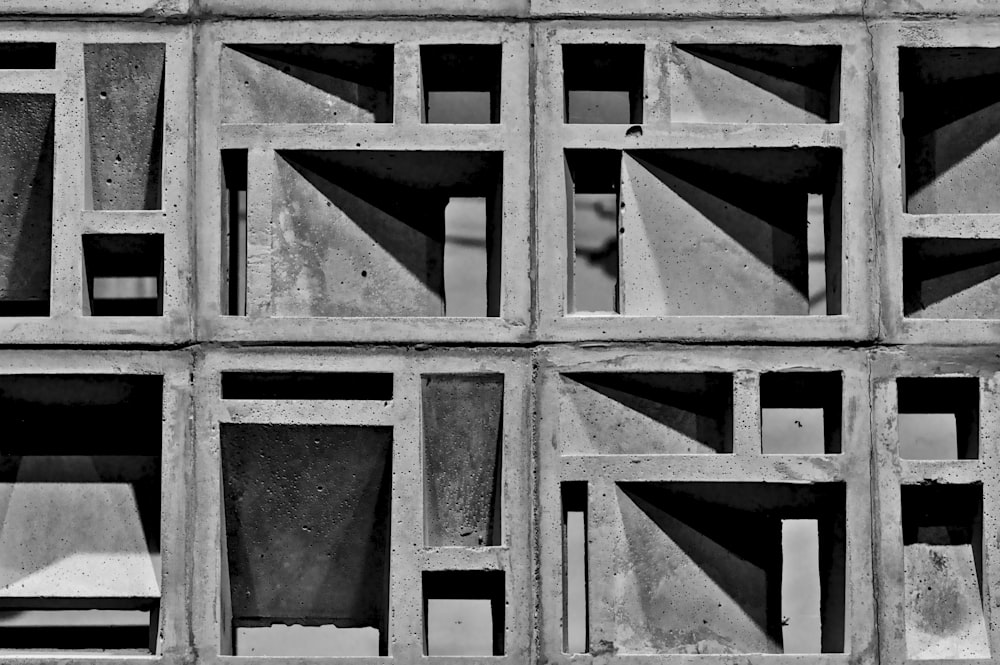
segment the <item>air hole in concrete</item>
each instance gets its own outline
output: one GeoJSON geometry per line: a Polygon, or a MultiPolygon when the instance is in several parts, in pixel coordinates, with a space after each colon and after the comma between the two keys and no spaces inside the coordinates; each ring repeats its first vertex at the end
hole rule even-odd
{"type": "Polygon", "coordinates": [[[425,539],[428,546],[493,546],[502,544],[501,516],[502,512],[503,375],[424,374],[422,378],[422,412],[425,477],[425,539]]]}
{"type": "Polygon", "coordinates": [[[903,168],[906,212],[917,214],[950,213],[1000,213],[1000,194],[994,184],[997,161],[1000,155],[1000,48],[899,48],[900,113],[902,126],[903,168]]]}
{"type": "Polygon", "coordinates": [[[246,315],[247,218],[248,156],[248,150],[223,150],[221,159],[222,163],[222,197],[221,208],[223,220],[222,227],[222,310],[229,315],[246,315]]]}
{"type": "Polygon", "coordinates": [[[670,108],[672,122],[753,123],[773,124],[838,122],[840,99],[840,65],[841,47],[836,45],[744,44],[678,44],[673,51],[671,66],[676,72],[672,78],[670,108]]]}
{"type": "Polygon", "coordinates": [[[319,372],[223,372],[221,377],[222,399],[349,400],[372,400],[387,401],[393,399],[393,375],[389,373],[319,372]]]}
{"type": "Polygon", "coordinates": [[[224,522],[222,549],[222,654],[243,655],[266,648],[269,655],[294,656],[310,655],[319,640],[344,652],[326,652],[327,656],[354,655],[371,647],[370,631],[341,640],[339,629],[370,629],[378,631],[375,652],[364,655],[388,655],[388,602],[392,437],[392,427],[313,425],[220,424],[220,428],[224,522]],[[275,629],[275,624],[325,629],[308,631],[275,629]],[[283,639],[295,635],[303,639],[283,639]]]}
{"type": "Polygon", "coordinates": [[[577,481],[561,483],[563,543],[563,652],[568,653],[587,653],[589,649],[588,618],[587,518],[588,487],[586,482],[577,481]]]}
{"type": "Polygon", "coordinates": [[[842,397],[842,374],[835,372],[776,372],[762,374],[760,379],[762,452],[766,454],[836,454],[842,452],[841,431],[842,397]]]}
{"type": "Polygon", "coordinates": [[[83,305],[85,314],[93,316],[161,316],[163,311],[163,234],[83,234],[82,239],[85,273],[83,305]]]}
{"type": "Polygon", "coordinates": [[[81,650],[156,653],[159,628],[160,570],[160,474],[162,430],[162,376],[54,375],[8,375],[0,377],[0,417],[6,425],[0,462],[0,490],[5,498],[0,534],[0,648],[33,651],[81,650]]]}
{"type": "MultiPolygon", "coordinates": [[[[478,292],[474,307],[480,317],[501,315],[502,189],[502,154],[494,152],[279,151],[277,155],[271,261],[273,309],[277,316],[361,317],[470,315],[472,308],[469,293],[478,292]],[[475,246],[485,245],[485,276],[479,264],[470,275],[446,268],[447,232],[452,231],[452,249],[467,248],[475,225],[475,246]],[[485,199],[485,233],[481,235],[482,218],[459,222],[456,215],[471,208],[467,199],[485,199]],[[458,302],[449,304],[446,291],[446,269],[451,274],[458,302]],[[452,224],[447,223],[451,206],[452,224]]],[[[448,252],[458,262],[462,253],[448,252]]]]}
{"type": "Polygon", "coordinates": [[[392,123],[393,49],[391,44],[299,44],[229,44],[224,46],[221,56],[222,92],[220,96],[222,121],[229,123],[392,123]]]}
{"type": "Polygon", "coordinates": [[[567,450],[587,454],[710,454],[732,452],[733,433],[732,408],[733,392],[732,375],[722,373],[608,373],[566,373],[562,385],[562,412],[567,450]]]}
{"type": "Polygon", "coordinates": [[[165,45],[153,43],[129,44],[84,44],[84,65],[86,92],[88,138],[86,159],[90,168],[90,187],[86,194],[88,207],[97,210],[160,210],[162,203],[162,160],[163,154],[165,45]]]}
{"type": "Polygon", "coordinates": [[[1000,240],[963,238],[903,238],[903,313],[905,317],[947,319],[1000,319],[997,293],[1000,288],[1000,240]]]}
{"type": "Polygon", "coordinates": [[[905,573],[905,608],[906,658],[919,660],[930,659],[990,658],[989,638],[982,592],[983,578],[982,485],[901,486],[903,546],[905,573]]]}
{"type": "Polygon", "coordinates": [[[898,407],[898,440],[900,457],[908,459],[977,459],[979,454],[979,380],[974,377],[909,377],[897,379],[898,407]]]}
{"type": "Polygon", "coordinates": [[[567,197],[568,236],[571,240],[570,250],[573,269],[567,286],[568,292],[567,302],[572,313],[596,312],[609,313],[618,312],[619,240],[618,233],[621,152],[611,150],[566,150],[565,157],[567,197]]]}
{"type": "Polygon", "coordinates": [[[422,573],[425,626],[425,655],[434,656],[453,655],[476,656],[505,655],[505,576],[503,571],[426,571],[422,573]]]}
{"type": "Polygon", "coordinates": [[[641,124],[643,120],[644,45],[638,44],[564,44],[562,48],[566,116],[566,123],[621,124],[641,124]]]}
{"type": "Polygon", "coordinates": [[[56,44],[39,42],[0,43],[0,69],[54,69],[56,62],[56,44]]]}
{"type": "Polygon", "coordinates": [[[500,119],[501,63],[501,45],[421,45],[420,50],[424,103],[424,118],[427,123],[481,124],[498,123],[500,119]]]}

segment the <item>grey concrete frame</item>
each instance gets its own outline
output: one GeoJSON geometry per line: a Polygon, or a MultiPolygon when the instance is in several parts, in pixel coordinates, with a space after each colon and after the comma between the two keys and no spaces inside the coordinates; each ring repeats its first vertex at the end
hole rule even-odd
{"type": "Polygon", "coordinates": [[[539,550],[539,626],[541,662],[616,665],[726,665],[734,663],[869,664],[877,662],[878,654],[872,560],[872,519],[870,493],[870,416],[868,399],[868,352],[832,349],[726,347],[719,349],[649,346],[639,349],[582,349],[565,346],[553,346],[537,351],[539,420],[537,437],[539,550]],[[616,565],[611,549],[621,534],[616,530],[615,482],[622,481],[844,482],[846,486],[847,618],[844,654],[788,655],[619,655],[612,650],[599,656],[562,654],[563,635],[562,542],[560,482],[588,481],[588,568],[605,574],[589,576],[588,607],[591,646],[615,641],[611,599],[616,565]],[[625,455],[572,454],[566,451],[560,416],[561,374],[569,372],[703,372],[733,373],[733,453],[727,454],[681,455],[669,454],[625,455]],[[763,371],[843,371],[842,455],[775,455],[762,453],[759,380],[763,371]]]}
{"type": "MultiPolygon", "coordinates": [[[[720,31],[716,22],[641,22],[619,23],[555,22],[536,25],[536,155],[537,326],[539,340],[566,341],[586,339],[740,341],[855,340],[872,339],[875,326],[870,265],[872,219],[868,159],[868,75],[871,65],[865,27],[859,20],[831,20],[822,24],[733,22],[720,31]],[[562,152],[566,148],[652,149],[656,148],[789,147],[794,146],[840,147],[843,167],[842,274],[844,314],[827,316],[637,316],[567,313],[568,230],[566,219],[566,186],[562,152]],[[843,46],[839,124],[754,125],[707,123],[670,123],[671,56],[675,43],[776,43],[801,45],[838,44],[843,46]],[[602,42],[645,44],[645,103],[641,135],[625,135],[629,125],[585,125],[564,123],[561,44],[602,42]]],[[[619,252],[619,274],[627,268],[628,257],[619,252]]]]}
{"type": "MultiPolygon", "coordinates": [[[[189,569],[191,550],[187,529],[194,512],[189,490],[193,469],[192,404],[191,370],[193,365],[191,353],[167,351],[97,351],[53,350],[44,351],[0,350],[0,374],[111,374],[160,375],[164,376],[162,415],[161,499],[160,504],[162,569],[161,578],[161,610],[159,616],[159,654],[155,660],[164,665],[180,665],[189,659],[190,613],[186,610],[190,596],[189,569]]],[[[51,657],[0,655],[5,662],[105,665],[148,665],[152,659],[147,656],[108,656],[98,653],[85,654],[69,652],[65,656],[51,657]]]]}
{"type": "Polygon", "coordinates": [[[1000,23],[966,19],[959,21],[926,21],[915,24],[897,22],[877,24],[873,27],[877,84],[878,129],[875,134],[875,147],[879,162],[880,221],[879,234],[882,337],[892,343],[954,344],[958,343],[993,344],[1000,340],[1000,319],[923,319],[903,317],[902,240],[908,237],[977,238],[1000,238],[1000,214],[911,214],[904,212],[902,172],[900,166],[902,162],[898,48],[903,47],[1000,47],[1000,23]]]}
{"type": "Polygon", "coordinates": [[[972,349],[929,347],[910,347],[898,352],[879,353],[874,356],[872,371],[874,449],[873,470],[875,477],[874,506],[878,519],[873,529],[878,535],[876,562],[879,603],[880,664],[900,665],[904,663],[985,665],[994,661],[1000,650],[1000,547],[996,537],[1000,524],[1000,471],[1000,362],[995,354],[984,355],[972,349]],[[993,659],[931,660],[906,659],[904,612],[904,577],[900,485],[970,484],[983,483],[983,602],[993,659]],[[896,377],[930,377],[953,376],[977,377],[979,382],[979,458],[971,460],[906,460],[899,457],[897,429],[898,420],[896,377]]]}
{"type": "Polygon", "coordinates": [[[295,665],[317,662],[313,658],[220,656],[221,642],[221,475],[219,422],[284,423],[394,426],[392,468],[389,657],[336,659],[358,665],[385,663],[446,663],[450,665],[523,664],[533,662],[533,619],[531,439],[530,406],[533,398],[529,351],[498,349],[408,352],[404,349],[307,349],[291,350],[262,349],[217,350],[198,357],[195,374],[197,411],[195,467],[193,494],[197,508],[192,537],[193,558],[191,607],[194,647],[198,662],[239,665],[295,665]],[[504,375],[502,474],[502,547],[424,547],[424,489],[422,459],[421,374],[476,373],[504,375]],[[424,657],[421,572],[427,570],[505,570],[506,621],[506,651],[502,657],[424,657]],[[338,401],[221,400],[220,373],[224,371],[297,371],[392,372],[394,398],[388,402],[338,401]]]}
{"type": "Polygon", "coordinates": [[[203,340],[299,342],[352,341],[512,342],[526,339],[529,331],[530,285],[529,217],[531,213],[529,192],[530,152],[528,69],[528,30],[526,25],[476,22],[423,23],[379,22],[377,31],[363,21],[277,23],[242,21],[207,24],[200,35],[198,54],[199,96],[199,150],[197,218],[206,222],[198,224],[200,297],[197,335],[203,340]],[[415,317],[356,318],[274,317],[270,315],[271,276],[269,263],[271,210],[270,182],[276,148],[323,150],[348,149],[377,150],[458,150],[503,151],[502,315],[497,318],[415,317]],[[223,43],[394,43],[393,124],[216,124],[219,89],[219,56],[223,43]],[[501,124],[487,125],[433,125],[421,123],[422,106],[420,44],[502,44],[501,124]],[[220,315],[220,149],[242,148],[249,149],[247,316],[220,315]]]}
{"type": "Polygon", "coordinates": [[[177,344],[192,339],[191,305],[192,301],[191,257],[193,245],[189,220],[190,159],[193,120],[192,43],[190,27],[118,23],[81,23],[77,24],[0,23],[0,41],[36,41],[57,43],[57,67],[50,70],[0,70],[0,93],[47,93],[56,95],[54,195],[53,200],[50,317],[0,317],[0,338],[6,344],[58,343],[63,344],[177,344]],[[83,46],[89,43],[165,43],[163,170],[161,210],[117,211],[87,209],[89,173],[83,46]],[[83,233],[162,233],[164,237],[163,317],[96,317],[83,315],[83,233]]]}

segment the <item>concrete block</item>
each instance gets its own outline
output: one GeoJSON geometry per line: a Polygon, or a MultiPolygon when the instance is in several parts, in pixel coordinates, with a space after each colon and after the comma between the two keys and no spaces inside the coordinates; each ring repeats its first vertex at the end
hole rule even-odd
{"type": "Polygon", "coordinates": [[[442,16],[479,16],[506,17],[523,16],[528,13],[529,0],[415,0],[411,2],[401,3],[395,0],[294,0],[287,2],[277,2],[273,0],[203,0],[200,5],[203,12],[215,15],[261,18],[335,16],[350,16],[354,17],[411,16],[429,17],[442,16]]]}

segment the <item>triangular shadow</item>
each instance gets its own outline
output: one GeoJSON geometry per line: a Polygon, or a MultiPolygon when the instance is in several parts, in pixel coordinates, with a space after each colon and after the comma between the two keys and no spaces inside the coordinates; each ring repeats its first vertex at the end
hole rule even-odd
{"type": "Polygon", "coordinates": [[[960,239],[908,239],[904,241],[904,316],[909,316],[981,283],[1000,275],[1000,240],[960,239]],[[932,289],[926,283],[931,280],[935,280],[932,289]]]}

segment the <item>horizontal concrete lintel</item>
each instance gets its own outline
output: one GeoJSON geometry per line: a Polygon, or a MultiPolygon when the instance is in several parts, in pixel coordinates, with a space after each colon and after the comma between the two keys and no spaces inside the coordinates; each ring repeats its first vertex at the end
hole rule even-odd
{"type": "Polygon", "coordinates": [[[740,457],[738,462],[731,454],[705,455],[564,455],[561,459],[560,480],[565,481],[585,481],[597,478],[608,478],[617,481],[692,481],[745,482],[793,482],[810,483],[843,481],[847,475],[845,471],[847,456],[782,455],[751,457],[740,457]]]}
{"type": "Polygon", "coordinates": [[[565,148],[610,148],[626,150],[652,149],[788,147],[844,147],[846,140],[845,130],[842,125],[804,124],[796,125],[699,124],[683,124],[677,123],[663,128],[646,125],[637,125],[642,131],[632,131],[633,125],[619,125],[607,124],[599,125],[565,124],[560,129],[560,141],[565,148]]]}
{"type": "Polygon", "coordinates": [[[992,238],[1000,238],[1000,215],[994,214],[937,214],[933,215],[903,215],[903,237],[926,237],[987,239],[992,238]]]}
{"type": "Polygon", "coordinates": [[[256,124],[222,125],[219,131],[220,149],[267,148],[278,150],[431,150],[503,151],[509,143],[504,131],[504,125],[422,125],[417,133],[413,127],[386,123],[346,124],[256,124]]]}
{"type": "Polygon", "coordinates": [[[391,402],[350,400],[338,401],[317,400],[313,401],[275,400],[226,400],[221,404],[225,414],[220,421],[235,423],[359,425],[363,426],[392,425],[398,420],[391,402]]]}
{"type": "Polygon", "coordinates": [[[456,547],[434,547],[425,548],[418,553],[419,564],[420,570],[509,570],[511,554],[508,547],[480,547],[476,548],[456,547]]]}
{"type": "Polygon", "coordinates": [[[980,460],[911,460],[901,459],[900,464],[901,470],[900,483],[906,485],[935,484],[970,484],[983,482],[986,474],[984,466],[980,460]]]}

